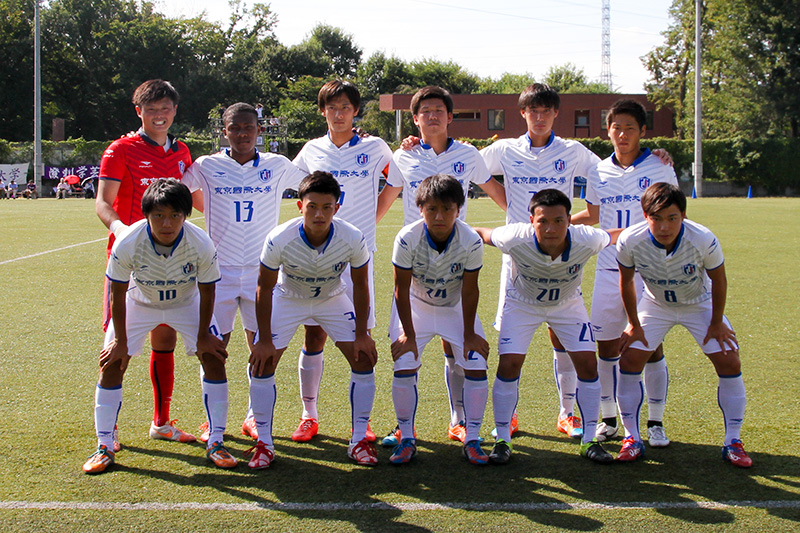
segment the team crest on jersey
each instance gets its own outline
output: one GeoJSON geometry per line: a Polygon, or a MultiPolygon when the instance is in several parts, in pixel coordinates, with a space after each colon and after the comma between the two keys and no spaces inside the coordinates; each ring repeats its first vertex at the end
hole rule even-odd
{"type": "Polygon", "coordinates": [[[357,165],[361,166],[365,166],[368,164],[369,160],[369,155],[365,153],[361,153],[356,156],[356,161],[357,165]]]}
{"type": "Polygon", "coordinates": [[[186,166],[184,161],[179,161],[178,164],[179,170],[182,175],[185,171],[186,166]]]}
{"type": "Polygon", "coordinates": [[[568,269],[568,273],[571,275],[578,273],[582,265],[578,264],[574,264],[576,265],[571,265],[568,269]]]}
{"type": "Polygon", "coordinates": [[[190,262],[185,264],[182,268],[184,274],[189,275],[195,271],[195,266],[190,262]]]}
{"type": "Polygon", "coordinates": [[[561,159],[559,159],[554,162],[554,168],[556,172],[564,172],[567,166],[566,162],[561,159]]]}
{"type": "Polygon", "coordinates": [[[259,172],[259,179],[264,182],[266,182],[270,180],[271,179],[272,171],[268,169],[264,169],[259,172]]]}
{"type": "Polygon", "coordinates": [[[463,162],[457,161],[452,166],[454,174],[459,176],[463,174],[466,170],[466,166],[463,162]]]}
{"type": "Polygon", "coordinates": [[[457,274],[463,271],[463,264],[461,263],[454,263],[451,265],[450,272],[453,274],[457,274]]]}
{"type": "Polygon", "coordinates": [[[693,275],[696,271],[696,265],[690,263],[683,266],[683,270],[686,275],[689,276],[693,275]]]}
{"type": "Polygon", "coordinates": [[[334,272],[339,273],[343,272],[345,268],[346,264],[345,262],[339,262],[335,264],[334,263],[333,268],[334,272]]]}
{"type": "Polygon", "coordinates": [[[641,190],[645,190],[649,187],[651,183],[651,179],[647,177],[643,177],[638,179],[638,185],[641,190]]]}

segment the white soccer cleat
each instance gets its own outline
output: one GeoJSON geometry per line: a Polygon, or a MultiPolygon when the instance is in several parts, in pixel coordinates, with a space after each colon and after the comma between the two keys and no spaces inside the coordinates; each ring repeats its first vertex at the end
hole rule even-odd
{"type": "Polygon", "coordinates": [[[660,425],[656,425],[648,428],[647,432],[649,445],[652,447],[666,447],[670,444],[670,440],[666,435],[664,428],[660,425]]]}

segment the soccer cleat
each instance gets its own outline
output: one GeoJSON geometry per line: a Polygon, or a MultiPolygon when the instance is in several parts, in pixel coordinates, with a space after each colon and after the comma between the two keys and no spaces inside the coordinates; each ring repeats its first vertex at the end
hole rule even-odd
{"type": "Polygon", "coordinates": [[[753,463],[752,460],[744,450],[742,441],[738,439],[733,439],[730,445],[722,446],[722,458],[726,461],[738,467],[747,468],[751,467],[753,463]]]}
{"type": "Polygon", "coordinates": [[[498,440],[494,446],[492,452],[489,454],[488,459],[490,463],[498,465],[504,465],[508,463],[512,454],[512,445],[504,440],[498,440]]]}
{"type": "Polygon", "coordinates": [[[406,439],[402,439],[400,443],[395,447],[389,460],[391,464],[399,465],[410,462],[416,455],[417,451],[415,443],[415,439],[410,438],[406,439]]]}
{"type": "MultiPolygon", "coordinates": [[[[401,432],[398,425],[387,434],[387,436],[382,439],[380,444],[384,447],[389,448],[393,448],[399,444],[402,439],[401,432]]],[[[416,430],[414,430],[414,438],[418,437],[417,436],[416,430]]]]}
{"type": "Polygon", "coordinates": [[[622,447],[616,458],[616,461],[625,462],[630,462],[638,460],[644,456],[644,446],[642,442],[634,440],[633,437],[628,437],[623,440],[622,447]]]}
{"type": "Polygon", "coordinates": [[[196,440],[195,436],[181,430],[174,426],[177,420],[173,420],[162,426],[157,426],[152,422],[149,432],[150,439],[161,440],[167,440],[185,443],[195,442],[196,440]]]}
{"type": "Polygon", "coordinates": [[[199,442],[207,443],[210,437],[210,431],[208,421],[204,421],[198,428],[201,434],[198,438],[199,442]]]}
{"type": "Polygon", "coordinates": [[[666,447],[670,444],[670,440],[666,435],[664,428],[660,425],[659,425],[649,427],[647,431],[648,435],[648,442],[651,447],[666,447]]]}
{"type": "Polygon", "coordinates": [[[111,451],[104,445],[100,445],[96,451],[87,459],[82,468],[85,473],[90,474],[98,474],[103,472],[115,462],[115,453],[111,451]]]}
{"type": "MultiPolygon", "coordinates": [[[[369,421],[366,429],[365,436],[365,437],[369,442],[373,442],[373,443],[377,441],[377,437],[376,435],[372,430],[370,426],[369,421]]],[[[353,432],[352,427],[351,429],[351,437],[353,432]]]]}
{"type": "Polygon", "coordinates": [[[254,417],[246,417],[242,424],[242,428],[241,431],[242,435],[249,436],[254,440],[258,440],[258,432],[256,422],[254,417]]]}
{"type": "Polygon", "coordinates": [[[603,448],[601,444],[595,439],[593,440],[582,444],[580,448],[580,455],[596,463],[603,464],[611,464],[614,460],[613,456],[603,448]]]}
{"type": "Polygon", "coordinates": [[[224,446],[222,442],[215,442],[208,447],[206,454],[208,459],[214,463],[217,467],[224,468],[233,468],[237,466],[238,462],[229,452],[224,446]]]}
{"type": "Polygon", "coordinates": [[[455,425],[449,425],[448,432],[448,436],[450,440],[458,441],[464,443],[466,436],[466,429],[464,421],[459,421],[459,423],[455,425]]]}
{"type": "Polygon", "coordinates": [[[348,456],[359,465],[368,466],[374,466],[378,463],[377,454],[374,444],[370,442],[365,438],[356,443],[350,443],[348,447],[348,456]]]}
{"type": "MultiPolygon", "coordinates": [[[[517,432],[519,428],[518,423],[518,416],[516,412],[514,412],[511,419],[510,428],[510,435],[513,436],[517,432]]],[[[491,433],[492,437],[497,438],[497,431],[495,427],[491,433]]]]}
{"type": "Polygon", "coordinates": [[[582,423],[580,417],[572,416],[559,417],[557,424],[557,430],[573,438],[582,438],[583,434],[582,423]]]}
{"type": "Polygon", "coordinates": [[[609,425],[604,422],[599,422],[596,427],[596,431],[595,438],[598,442],[603,442],[617,437],[619,430],[619,426],[613,426],[609,425]]]}
{"type": "Polygon", "coordinates": [[[488,455],[482,449],[478,440],[473,440],[466,443],[463,447],[463,453],[466,459],[473,465],[484,465],[488,463],[489,459],[488,455]]]}
{"type": "Polygon", "coordinates": [[[119,439],[119,434],[117,426],[115,425],[113,433],[113,452],[116,453],[120,451],[122,447],[122,446],[119,439]]]}
{"type": "Polygon", "coordinates": [[[274,461],[274,450],[272,449],[266,444],[260,441],[258,441],[256,445],[243,453],[246,457],[252,454],[253,456],[248,463],[248,466],[252,469],[264,469],[269,468],[274,461]]]}
{"type": "Polygon", "coordinates": [[[297,429],[291,434],[291,440],[297,442],[309,442],[314,436],[318,434],[318,423],[316,419],[307,418],[309,419],[301,419],[297,429]]]}

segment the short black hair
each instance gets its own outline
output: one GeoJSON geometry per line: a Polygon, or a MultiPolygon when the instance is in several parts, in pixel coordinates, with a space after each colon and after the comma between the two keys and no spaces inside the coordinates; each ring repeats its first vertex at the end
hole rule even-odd
{"type": "Polygon", "coordinates": [[[415,201],[417,206],[421,207],[429,201],[433,201],[438,200],[444,203],[454,202],[459,209],[465,204],[465,198],[462,185],[452,176],[445,174],[437,174],[428,177],[423,180],[418,187],[415,201]]]}
{"type": "Polygon", "coordinates": [[[329,101],[344,94],[356,110],[360,109],[361,99],[360,93],[357,87],[352,83],[348,81],[338,80],[332,80],[323,85],[318,94],[318,107],[320,111],[324,111],[326,105],[329,101]]]}
{"type": "Polygon", "coordinates": [[[227,107],[223,113],[222,116],[223,125],[226,125],[236,114],[243,113],[253,114],[252,115],[256,124],[258,120],[258,114],[255,108],[250,104],[242,102],[237,102],[227,107]]]}
{"type": "Polygon", "coordinates": [[[518,104],[520,109],[525,109],[529,107],[544,107],[551,108],[555,110],[559,110],[560,101],[560,97],[557,92],[553,88],[546,84],[540,83],[535,83],[525,88],[521,93],[519,97],[518,104]]]}
{"type": "Polygon", "coordinates": [[[141,205],[142,213],[146,218],[156,207],[169,207],[189,217],[192,210],[192,196],[188,187],[175,178],[160,178],[150,184],[144,192],[142,198],[141,205]]]}
{"type": "Polygon", "coordinates": [[[672,205],[676,205],[682,214],[686,212],[687,202],[685,194],[677,187],[668,183],[661,182],[652,185],[646,189],[641,198],[641,205],[643,210],[646,215],[650,216],[655,214],[659,211],[672,205]]]}
{"type": "Polygon", "coordinates": [[[638,101],[631,99],[621,99],[614,103],[610,109],[609,109],[606,117],[607,127],[610,127],[615,117],[621,114],[625,114],[633,116],[639,126],[640,129],[646,125],[647,115],[644,106],[638,101]]]}
{"type": "Polygon", "coordinates": [[[298,196],[300,200],[310,193],[328,194],[332,196],[338,201],[341,195],[341,191],[339,183],[329,172],[315,171],[304,178],[300,183],[298,189],[298,196]]]}
{"type": "Polygon", "coordinates": [[[534,194],[529,203],[529,211],[531,215],[534,215],[535,209],[538,207],[551,207],[560,205],[565,207],[568,215],[571,209],[571,203],[566,194],[556,189],[543,189],[534,194]]]}
{"type": "Polygon", "coordinates": [[[146,81],[138,86],[133,93],[132,102],[134,105],[141,108],[145,104],[168,98],[176,105],[179,103],[179,94],[170,82],[159,79],[154,79],[146,81]]]}
{"type": "Polygon", "coordinates": [[[413,115],[416,115],[418,111],[422,101],[429,99],[441,99],[445,105],[448,113],[453,113],[453,101],[449,92],[444,88],[437,86],[427,86],[418,90],[411,99],[410,109],[413,115]]]}

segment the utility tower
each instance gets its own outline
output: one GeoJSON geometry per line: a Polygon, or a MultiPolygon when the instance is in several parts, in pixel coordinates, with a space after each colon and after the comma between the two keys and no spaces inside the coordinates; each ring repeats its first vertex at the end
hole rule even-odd
{"type": "Polygon", "coordinates": [[[602,64],[600,78],[600,83],[605,84],[609,91],[613,90],[611,68],[611,46],[610,23],[610,0],[602,0],[602,64]]]}

